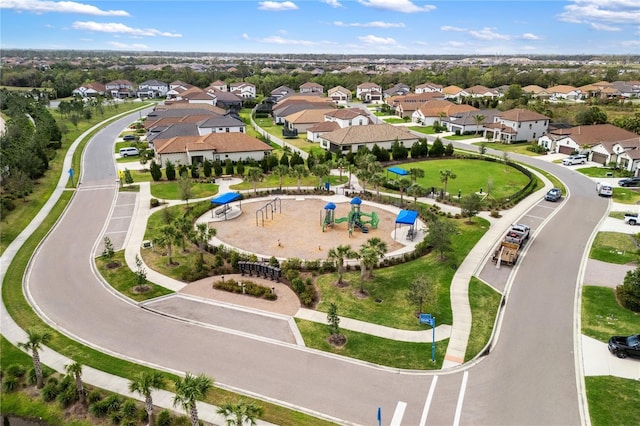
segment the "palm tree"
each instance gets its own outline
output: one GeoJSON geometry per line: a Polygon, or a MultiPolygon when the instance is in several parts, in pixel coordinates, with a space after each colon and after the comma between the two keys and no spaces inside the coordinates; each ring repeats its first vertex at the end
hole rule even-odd
{"type": "Polygon", "coordinates": [[[256,426],[256,419],[260,417],[263,413],[263,408],[251,402],[241,401],[236,404],[225,403],[218,408],[217,413],[224,416],[226,420],[226,424],[229,426],[244,426],[247,422],[252,426],[256,426]]]}
{"type": "Polygon", "coordinates": [[[476,137],[478,133],[478,127],[483,123],[486,118],[485,116],[481,114],[478,114],[473,116],[474,124],[476,125],[476,129],[475,133],[476,137]]]}
{"type": "Polygon", "coordinates": [[[452,171],[447,169],[448,170],[440,170],[440,179],[441,181],[444,185],[444,194],[443,196],[447,194],[447,188],[448,180],[450,179],[454,179],[457,177],[452,171]]]}
{"type": "Polygon", "coordinates": [[[385,184],[387,180],[385,175],[381,173],[375,173],[370,179],[370,181],[374,186],[376,190],[376,196],[379,202],[380,198],[380,187],[384,185],[385,184]]]}
{"type": "Polygon", "coordinates": [[[297,179],[298,191],[302,190],[301,189],[301,179],[307,176],[308,176],[309,172],[307,168],[302,164],[296,164],[291,171],[291,176],[297,179]]]}
{"type": "Polygon", "coordinates": [[[145,398],[145,407],[148,417],[148,425],[153,426],[154,422],[153,415],[153,407],[152,392],[163,387],[165,383],[165,379],[159,372],[155,371],[146,370],[129,382],[129,391],[137,393],[145,398]]]}
{"type": "Polygon", "coordinates": [[[358,253],[353,250],[350,245],[340,245],[330,249],[327,256],[328,260],[333,261],[337,264],[338,278],[338,284],[341,285],[344,271],[344,259],[350,259],[358,257],[358,253]]]}
{"type": "Polygon", "coordinates": [[[366,277],[368,269],[371,269],[371,273],[368,275],[372,275],[372,272],[379,259],[384,256],[387,251],[386,243],[377,237],[367,239],[366,243],[361,246],[359,253],[361,264],[361,286],[360,291],[364,293],[363,282],[366,277]]]}
{"type": "Polygon", "coordinates": [[[346,158],[342,157],[341,157],[337,159],[335,164],[339,171],[340,180],[342,177],[343,172],[349,165],[349,163],[346,158]]]}
{"type": "Polygon", "coordinates": [[[280,164],[276,166],[275,166],[273,170],[273,172],[279,179],[279,190],[282,191],[283,180],[284,176],[288,175],[289,173],[289,167],[285,165],[280,164]]]}
{"type": "Polygon", "coordinates": [[[404,178],[399,179],[397,183],[400,194],[400,204],[402,207],[403,203],[403,195],[406,189],[411,186],[411,180],[406,178],[407,177],[402,177],[404,178]]]}
{"type": "Polygon", "coordinates": [[[264,178],[264,174],[261,168],[257,167],[250,167],[247,172],[247,180],[249,180],[253,185],[254,194],[258,193],[257,192],[257,183],[263,180],[264,178]]]}
{"type": "Polygon", "coordinates": [[[204,265],[204,259],[205,245],[209,240],[215,236],[217,232],[215,228],[209,228],[206,223],[197,223],[194,238],[200,252],[200,263],[204,265]]]}
{"type": "Polygon", "coordinates": [[[185,216],[181,216],[174,220],[174,226],[176,230],[176,240],[175,242],[180,244],[183,252],[186,252],[186,241],[192,238],[193,232],[193,224],[189,218],[185,216]]]}
{"type": "Polygon", "coordinates": [[[424,197],[427,193],[427,189],[417,184],[412,184],[406,191],[408,196],[412,196],[414,199],[414,203],[417,207],[417,198],[420,197],[424,197]]]}
{"type": "Polygon", "coordinates": [[[167,248],[168,262],[169,266],[173,264],[172,257],[172,251],[173,245],[178,239],[178,232],[174,226],[170,225],[165,225],[160,228],[160,235],[155,239],[155,243],[160,246],[167,248]]]}
{"type": "Polygon", "coordinates": [[[425,176],[425,172],[423,169],[417,168],[410,168],[409,173],[411,177],[412,183],[415,184],[418,178],[422,178],[425,176]]]}
{"type": "Polygon", "coordinates": [[[76,388],[79,400],[79,401],[83,406],[85,403],[85,393],[83,384],[81,376],[82,376],[82,365],[77,362],[73,362],[73,363],[66,365],[65,368],[66,373],[73,376],[76,384],[76,388]]]}
{"type": "Polygon", "coordinates": [[[322,188],[322,178],[330,173],[330,168],[328,165],[323,163],[319,163],[314,166],[312,172],[319,180],[318,183],[319,188],[322,188]]]}
{"type": "Polygon", "coordinates": [[[39,355],[39,350],[51,340],[51,334],[45,331],[41,331],[34,328],[31,328],[27,330],[28,341],[22,343],[18,343],[18,347],[31,352],[36,376],[36,385],[38,389],[42,388],[44,384],[42,367],[39,355]]]}
{"type": "Polygon", "coordinates": [[[177,379],[175,382],[175,389],[174,406],[181,405],[191,420],[192,426],[199,426],[198,411],[196,405],[196,400],[205,398],[207,394],[212,388],[214,383],[212,379],[202,374],[195,376],[187,372],[183,379],[177,379]]]}

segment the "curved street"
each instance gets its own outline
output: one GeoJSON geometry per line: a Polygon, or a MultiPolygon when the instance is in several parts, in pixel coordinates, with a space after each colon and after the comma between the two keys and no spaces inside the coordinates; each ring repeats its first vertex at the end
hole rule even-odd
{"type": "Polygon", "coordinates": [[[477,273],[495,287],[508,293],[502,310],[498,336],[489,355],[471,364],[434,372],[403,371],[381,367],[269,339],[231,332],[208,324],[180,321],[153,313],[114,295],[94,272],[93,259],[118,194],[113,159],[113,139],[131,120],[124,118],[109,125],[95,136],[85,151],[82,183],[67,211],[33,257],[25,285],[29,298],[42,316],[64,332],[105,352],[172,371],[206,373],[220,385],[271,400],[345,424],[375,424],[378,406],[382,412],[384,425],[398,418],[398,424],[583,424],[589,422],[584,417],[581,361],[577,353],[579,332],[576,297],[585,263],[585,248],[608,206],[608,201],[597,197],[591,180],[569,169],[528,157],[512,155],[514,159],[551,171],[571,190],[567,199],[550,210],[546,203],[538,203],[519,220],[532,225],[534,237],[511,275],[506,274],[507,268],[496,274],[494,264],[481,265],[477,273]]]}

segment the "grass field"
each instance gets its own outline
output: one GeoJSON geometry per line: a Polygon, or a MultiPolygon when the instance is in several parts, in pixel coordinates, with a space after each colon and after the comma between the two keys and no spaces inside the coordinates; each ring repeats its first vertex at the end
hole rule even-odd
{"type": "Polygon", "coordinates": [[[622,378],[607,376],[595,376],[593,377],[585,377],[586,391],[591,425],[596,426],[625,425],[632,425],[637,424],[637,419],[630,413],[635,413],[640,405],[640,387],[637,380],[626,379],[622,378]]]}
{"type": "Polygon", "coordinates": [[[583,287],[582,296],[582,306],[581,319],[582,325],[582,333],[588,336],[603,342],[607,342],[612,335],[629,335],[639,333],[638,324],[640,324],[640,313],[636,313],[622,307],[617,301],[615,297],[614,289],[606,287],[594,286],[587,285],[583,287]]]}
{"type": "Polygon", "coordinates": [[[627,264],[631,262],[637,262],[639,252],[634,240],[633,236],[627,234],[611,232],[598,232],[590,250],[590,258],[616,264],[627,264]]]}
{"type": "Polygon", "coordinates": [[[480,146],[484,145],[488,149],[492,149],[504,152],[521,154],[529,156],[540,156],[540,154],[527,150],[532,144],[527,142],[528,143],[515,143],[509,144],[493,142],[474,142],[473,145],[480,146]]]}

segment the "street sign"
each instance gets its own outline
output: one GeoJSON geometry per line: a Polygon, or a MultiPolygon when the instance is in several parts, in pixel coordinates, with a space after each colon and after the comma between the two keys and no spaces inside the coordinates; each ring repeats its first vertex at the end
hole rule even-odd
{"type": "Polygon", "coordinates": [[[430,314],[420,314],[420,315],[419,319],[420,323],[427,324],[433,327],[435,322],[435,318],[430,314]]]}

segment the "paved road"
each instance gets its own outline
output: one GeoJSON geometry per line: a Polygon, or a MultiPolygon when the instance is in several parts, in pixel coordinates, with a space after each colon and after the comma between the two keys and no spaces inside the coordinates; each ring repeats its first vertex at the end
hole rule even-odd
{"type": "MultiPolygon", "coordinates": [[[[81,187],[65,215],[34,257],[27,281],[27,290],[45,317],[69,334],[102,350],[124,358],[141,360],[168,370],[202,372],[216,379],[219,384],[287,403],[347,424],[374,424],[378,407],[382,408],[384,425],[396,413],[405,425],[430,424],[581,424],[578,393],[581,380],[576,374],[574,348],[574,301],[582,256],[593,229],[606,209],[606,202],[595,196],[591,182],[573,172],[542,162],[537,166],[555,169],[571,186],[570,197],[535,238],[506,288],[510,291],[504,310],[500,336],[491,355],[474,366],[432,373],[403,371],[382,368],[272,340],[238,335],[204,324],[193,324],[157,315],[114,296],[97,277],[90,265],[116,194],[112,149],[114,136],[128,124],[128,120],[120,120],[99,133],[87,149],[81,187]]],[[[543,222],[532,214],[527,220],[543,222]]]]}

